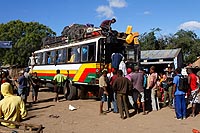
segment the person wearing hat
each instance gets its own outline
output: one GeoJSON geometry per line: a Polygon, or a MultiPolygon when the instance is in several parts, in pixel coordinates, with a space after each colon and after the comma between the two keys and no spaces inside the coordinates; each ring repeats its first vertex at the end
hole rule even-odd
{"type": "MultiPolygon", "coordinates": [[[[13,93],[13,90],[11,84],[7,82],[6,82],[1,85],[1,92],[4,97],[0,102],[0,118],[3,118],[4,120],[15,121],[20,122],[21,119],[25,118],[27,114],[27,109],[26,111],[25,105],[21,97],[17,96],[16,97],[13,93]]],[[[15,128],[15,125],[10,123],[2,122],[0,123],[3,125],[11,128],[15,128]]]]}

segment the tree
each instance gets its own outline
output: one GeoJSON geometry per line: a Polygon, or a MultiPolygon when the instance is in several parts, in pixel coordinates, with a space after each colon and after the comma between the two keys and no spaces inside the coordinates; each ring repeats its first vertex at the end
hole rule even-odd
{"type": "Polygon", "coordinates": [[[31,54],[33,52],[36,50],[40,49],[42,44],[42,38],[49,36],[49,37],[57,35],[56,34],[56,33],[46,26],[38,23],[39,22],[28,22],[30,23],[23,22],[19,20],[13,20],[15,21],[11,21],[5,24],[0,24],[0,40],[3,41],[12,41],[13,43],[13,47],[10,49],[0,49],[0,61],[4,63],[2,64],[8,64],[12,65],[17,64],[21,66],[27,66],[27,62],[28,58],[31,54]]]}
{"type": "Polygon", "coordinates": [[[141,49],[144,50],[153,50],[161,48],[157,45],[159,45],[157,38],[156,40],[155,32],[157,32],[161,30],[162,29],[156,28],[151,29],[151,32],[147,33],[145,31],[145,33],[141,35],[139,40],[140,40],[141,49]]]}
{"type": "Polygon", "coordinates": [[[158,50],[167,49],[181,48],[183,53],[184,61],[185,64],[193,63],[197,58],[199,55],[200,57],[200,40],[197,36],[193,31],[190,31],[180,30],[174,34],[170,34],[167,36],[156,36],[156,32],[158,32],[161,30],[158,28],[155,28],[151,29],[151,32],[142,34],[139,39],[142,51],[143,50],[153,50],[160,49],[158,50]]]}
{"type": "Polygon", "coordinates": [[[179,30],[179,31],[175,33],[173,37],[171,39],[171,43],[170,45],[174,47],[172,48],[181,48],[183,53],[185,64],[193,63],[197,58],[199,55],[200,57],[200,40],[198,39],[196,34],[192,31],[179,30]]]}

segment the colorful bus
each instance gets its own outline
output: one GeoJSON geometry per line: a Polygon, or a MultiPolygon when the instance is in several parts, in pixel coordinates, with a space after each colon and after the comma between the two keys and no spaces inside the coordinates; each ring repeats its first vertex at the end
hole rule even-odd
{"type": "Polygon", "coordinates": [[[52,45],[46,46],[40,50],[34,52],[36,55],[36,60],[37,64],[33,68],[33,72],[37,72],[38,76],[40,79],[50,83],[55,75],[57,69],[60,69],[61,73],[68,77],[70,89],[70,99],[79,98],[83,98],[87,96],[88,92],[92,92],[93,96],[97,96],[98,92],[98,80],[101,75],[102,70],[107,69],[110,74],[111,70],[111,55],[114,53],[119,53],[123,55],[127,61],[127,65],[131,66],[134,64],[139,64],[140,54],[140,46],[133,43],[129,44],[126,43],[126,38],[109,36],[110,37],[106,37],[100,34],[96,36],[88,38],[78,41],[69,42],[65,42],[56,43],[52,45]]]}

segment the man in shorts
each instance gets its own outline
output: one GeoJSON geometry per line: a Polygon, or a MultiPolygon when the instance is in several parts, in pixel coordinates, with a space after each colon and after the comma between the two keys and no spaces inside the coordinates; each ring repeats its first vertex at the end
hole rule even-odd
{"type": "Polygon", "coordinates": [[[103,103],[107,101],[108,99],[107,100],[108,94],[107,88],[108,86],[106,81],[107,75],[107,70],[103,70],[102,73],[102,75],[99,79],[99,95],[101,100],[100,105],[100,114],[105,114],[107,113],[103,111],[103,103]]]}

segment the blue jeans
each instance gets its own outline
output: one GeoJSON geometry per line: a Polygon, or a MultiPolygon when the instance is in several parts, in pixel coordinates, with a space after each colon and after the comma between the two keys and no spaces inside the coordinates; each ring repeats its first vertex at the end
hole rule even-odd
{"type": "Polygon", "coordinates": [[[103,102],[107,102],[108,100],[108,96],[105,94],[104,93],[101,97],[101,101],[103,102]]]}
{"type": "Polygon", "coordinates": [[[186,104],[185,95],[175,95],[175,110],[177,119],[181,119],[185,117],[186,117],[186,104]]]}
{"type": "Polygon", "coordinates": [[[116,98],[116,93],[113,93],[113,102],[112,100],[113,108],[113,112],[116,112],[114,113],[118,112],[118,110],[116,98]]]}

